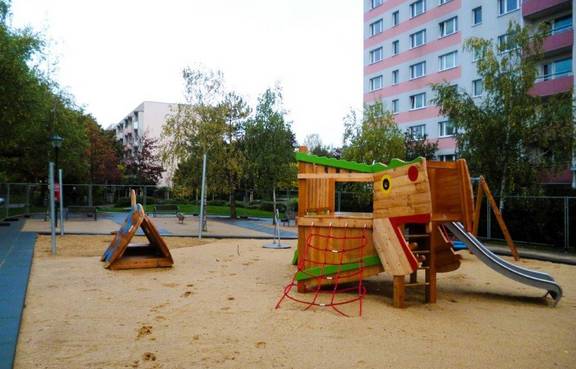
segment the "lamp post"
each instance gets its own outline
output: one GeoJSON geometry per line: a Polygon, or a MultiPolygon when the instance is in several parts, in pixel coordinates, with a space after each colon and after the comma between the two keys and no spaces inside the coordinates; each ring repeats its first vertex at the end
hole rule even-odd
{"type": "MultiPolygon", "coordinates": [[[[50,141],[54,150],[55,169],[54,171],[56,175],[57,178],[58,175],[58,158],[59,150],[61,146],[63,141],[62,137],[54,133],[50,138],[50,141]]],[[[57,227],[58,221],[57,217],[55,217],[55,218],[55,224],[57,227]]],[[[59,194],[57,197],[59,203],[59,194]]],[[[59,191],[57,192],[60,192],[60,188],[58,187],[59,191]]],[[[58,179],[54,179],[55,182],[58,179]]]]}

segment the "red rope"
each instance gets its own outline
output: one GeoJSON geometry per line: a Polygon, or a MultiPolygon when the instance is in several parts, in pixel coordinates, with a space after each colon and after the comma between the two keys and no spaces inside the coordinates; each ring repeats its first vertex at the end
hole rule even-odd
{"type": "Polygon", "coordinates": [[[314,306],[323,307],[330,307],[343,316],[349,316],[338,307],[357,301],[359,302],[359,316],[362,316],[362,304],[366,291],[362,282],[365,268],[364,263],[365,250],[367,243],[366,232],[363,228],[361,236],[348,236],[348,228],[345,228],[344,236],[334,236],[330,225],[328,236],[312,231],[306,238],[304,251],[298,261],[298,272],[294,274],[290,283],[284,287],[282,295],[276,305],[278,309],[285,298],[305,305],[304,311],[314,306]],[[292,292],[293,287],[297,286],[296,276],[302,273],[309,277],[305,283],[314,285],[312,297],[308,300],[295,296],[292,292]],[[342,266],[347,263],[359,263],[358,269],[346,271],[342,271],[342,266]],[[330,275],[324,275],[327,266],[339,266],[338,271],[330,275]],[[346,299],[337,299],[337,295],[356,291],[356,296],[346,299]],[[318,275],[309,273],[305,269],[320,268],[322,272],[318,275]],[[351,286],[342,282],[352,278],[357,280],[357,285],[351,286]],[[312,251],[320,253],[320,257],[313,259],[309,257],[312,251]],[[328,294],[327,302],[319,302],[324,300],[320,298],[323,294],[328,294]],[[322,288],[326,286],[331,286],[330,290],[322,288]],[[357,257],[344,257],[351,254],[357,257]],[[359,245],[353,245],[355,241],[359,245]]]}

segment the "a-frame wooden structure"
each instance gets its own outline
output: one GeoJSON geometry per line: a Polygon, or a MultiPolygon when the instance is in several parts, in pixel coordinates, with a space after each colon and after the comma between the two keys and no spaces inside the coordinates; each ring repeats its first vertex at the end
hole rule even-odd
{"type": "Polygon", "coordinates": [[[101,261],[105,262],[104,267],[108,269],[127,269],[169,267],[173,265],[173,259],[167,246],[149,217],[145,213],[141,204],[135,204],[135,194],[133,190],[131,194],[132,202],[132,208],[131,212],[128,216],[101,258],[101,261]],[[139,228],[141,228],[149,242],[148,244],[135,244],[130,242],[139,228]]]}

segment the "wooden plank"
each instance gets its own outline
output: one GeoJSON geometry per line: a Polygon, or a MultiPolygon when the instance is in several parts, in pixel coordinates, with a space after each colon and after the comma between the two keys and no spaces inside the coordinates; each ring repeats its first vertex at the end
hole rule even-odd
{"type": "Polygon", "coordinates": [[[483,190],[486,195],[495,216],[502,232],[506,240],[508,246],[515,260],[519,260],[519,256],[515,245],[510,235],[510,234],[498,207],[494,199],[486,181],[481,177],[480,185],[483,185],[483,190]]]}
{"type": "MultiPolygon", "coordinates": [[[[478,232],[482,202],[484,193],[483,192],[483,187],[479,182],[478,185],[475,205],[473,219],[473,225],[472,234],[477,237],[478,232]]],[[[480,177],[481,179],[482,181],[482,177],[480,177]]]]}
{"type": "Polygon", "coordinates": [[[300,173],[298,175],[298,179],[306,179],[310,180],[317,179],[315,180],[324,179],[331,179],[337,182],[373,182],[374,178],[373,174],[369,173],[300,173]]]}
{"type": "Polygon", "coordinates": [[[473,213],[474,209],[473,198],[473,192],[470,178],[465,159],[459,159],[457,163],[459,174],[461,192],[461,205],[463,217],[463,222],[466,230],[470,233],[473,229],[473,213]]]}
{"type": "Polygon", "coordinates": [[[372,219],[359,219],[349,218],[327,217],[314,217],[306,216],[304,217],[298,217],[298,225],[304,227],[330,227],[341,228],[345,227],[352,228],[360,228],[372,229],[372,219]]]}
{"type": "Polygon", "coordinates": [[[389,219],[387,218],[380,218],[373,221],[373,244],[379,256],[385,271],[394,276],[402,275],[401,276],[410,274],[414,271],[406,257],[406,255],[389,219]]]}

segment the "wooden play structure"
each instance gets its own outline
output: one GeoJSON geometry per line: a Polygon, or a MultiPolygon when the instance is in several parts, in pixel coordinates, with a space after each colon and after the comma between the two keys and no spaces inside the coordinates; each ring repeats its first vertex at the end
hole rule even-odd
{"type": "Polygon", "coordinates": [[[142,205],[136,203],[136,196],[133,189],[131,192],[131,211],[128,216],[101,258],[101,261],[105,262],[104,267],[110,269],[128,269],[145,268],[168,267],[173,266],[173,259],[167,246],[149,217],[145,213],[142,205]],[[135,244],[130,242],[140,227],[150,243],[145,244],[135,244]]]}
{"type": "Polygon", "coordinates": [[[284,290],[277,307],[287,298],[310,306],[328,306],[345,315],[339,305],[358,300],[361,314],[363,296],[366,292],[362,280],[384,271],[393,277],[393,306],[404,307],[405,288],[424,287],[426,302],[435,303],[437,298],[436,274],[457,270],[460,266],[460,257],[454,253],[446,224],[462,225],[465,232],[473,232],[475,217],[473,191],[465,159],[452,162],[428,161],[422,158],[407,162],[395,159],[386,165],[379,163],[369,165],[308,154],[305,146],[297,153],[299,200],[297,223],[298,227],[298,251],[294,258],[299,270],[284,290]],[[373,187],[373,211],[369,213],[349,213],[336,211],[335,191],[337,182],[360,182],[373,187]],[[336,302],[335,294],[345,291],[348,298],[336,302]],[[309,291],[311,298],[303,299],[306,295],[294,293],[293,288],[301,293],[309,291]],[[327,292],[330,298],[322,300],[321,296],[327,292]]]}

